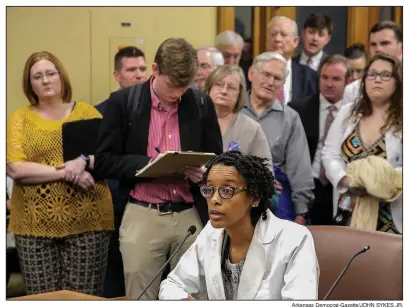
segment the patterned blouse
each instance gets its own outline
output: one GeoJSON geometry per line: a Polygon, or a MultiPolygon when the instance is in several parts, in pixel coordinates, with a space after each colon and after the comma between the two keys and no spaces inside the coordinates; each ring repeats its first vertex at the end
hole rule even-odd
{"type": "MultiPolygon", "coordinates": [[[[369,146],[366,147],[363,142],[360,133],[360,127],[358,123],[353,131],[346,139],[343,143],[341,147],[341,154],[345,161],[349,163],[355,160],[365,158],[368,156],[373,155],[381,157],[385,159],[387,158],[385,138],[384,136],[381,136],[377,139],[369,146]]],[[[392,215],[390,209],[390,203],[382,202],[381,201],[380,206],[378,221],[377,230],[385,232],[399,233],[395,227],[392,219],[392,215]]]]}
{"type": "Polygon", "coordinates": [[[225,235],[224,239],[225,249],[223,254],[222,267],[222,273],[225,291],[226,300],[237,300],[239,281],[240,283],[240,277],[243,267],[245,260],[242,260],[241,262],[234,264],[231,263],[229,253],[229,247],[230,243],[228,235],[225,235]]]}

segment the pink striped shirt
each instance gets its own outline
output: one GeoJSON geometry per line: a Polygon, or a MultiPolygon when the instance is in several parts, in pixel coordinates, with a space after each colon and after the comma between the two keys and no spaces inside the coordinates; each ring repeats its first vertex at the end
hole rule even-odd
{"type": "MultiPolygon", "coordinates": [[[[150,83],[151,101],[152,101],[147,153],[148,156],[154,158],[159,155],[155,148],[156,146],[162,153],[169,150],[174,151],[181,151],[180,134],[178,120],[178,102],[169,113],[165,111],[160,107],[160,103],[154,91],[152,86],[154,78],[152,76],[150,83]]],[[[193,198],[188,184],[185,180],[171,179],[157,179],[152,182],[142,183],[137,183],[131,192],[131,196],[137,200],[144,202],[150,203],[179,202],[193,203],[193,198]]]]}

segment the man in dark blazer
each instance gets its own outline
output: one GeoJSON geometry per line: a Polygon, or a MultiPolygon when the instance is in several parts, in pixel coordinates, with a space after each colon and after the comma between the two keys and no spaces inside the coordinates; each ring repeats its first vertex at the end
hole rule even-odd
{"type": "Polygon", "coordinates": [[[333,55],[326,58],[320,65],[320,78],[319,85],[320,91],[313,96],[302,99],[295,100],[290,102],[289,106],[297,111],[300,116],[305,131],[309,149],[312,166],[312,174],[314,178],[315,186],[315,201],[309,213],[309,218],[313,225],[328,225],[332,224],[333,218],[333,187],[324,175],[323,168],[321,161],[321,151],[329,129],[341,106],[345,87],[349,79],[350,75],[349,64],[347,59],[340,55],[333,55]]]}
{"type": "MultiPolygon", "coordinates": [[[[114,208],[115,231],[111,235],[107,268],[104,285],[103,296],[109,298],[125,296],[125,289],[123,267],[121,254],[119,248],[119,235],[118,231],[121,217],[120,214],[120,205],[119,184],[118,180],[113,179],[109,179],[108,183],[112,197],[114,208]]],[[[141,84],[145,82],[147,78],[146,61],[143,51],[133,46],[128,46],[119,50],[114,57],[114,77],[121,89],[127,88],[136,84],[141,84]]],[[[108,99],[95,106],[98,111],[104,116],[109,101],[108,99]]]]}
{"type": "MultiPolygon", "coordinates": [[[[114,178],[120,181],[121,205],[125,208],[120,229],[120,248],[123,260],[126,292],[127,296],[138,297],[164,263],[168,254],[171,255],[179,247],[191,225],[195,225],[198,233],[208,220],[207,201],[200,195],[199,186],[205,168],[191,168],[185,172],[185,179],[135,179],[136,172],[144,167],[166,150],[222,153],[222,138],[213,102],[208,96],[201,94],[203,99],[196,101],[195,94],[189,86],[194,80],[198,68],[196,51],[186,40],[170,38],[163,42],[158,49],[152,68],[152,77],[141,86],[138,108],[132,115],[127,102],[131,88],[118,91],[111,94],[106,111],[101,124],[95,158],[95,168],[98,174],[104,178],[114,178]]],[[[157,298],[160,279],[160,275],[141,298],[153,300],[157,298]]],[[[172,269],[196,237],[197,233],[185,242],[170,264],[172,269]]]]}
{"type": "Polygon", "coordinates": [[[287,69],[288,73],[282,90],[278,99],[282,103],[288,103],[292,100],[300,99],[304,97],[311,96],[317,92],[318,88],[318,77],[316,72],[304,65],[302,65],[291,59],[292,55],[299,42],[298,29],[295,21],[283,16],[277,16],[272,18],[268,26],[268,51],[273,51],[282,54],[287,61],[287,69]]]}

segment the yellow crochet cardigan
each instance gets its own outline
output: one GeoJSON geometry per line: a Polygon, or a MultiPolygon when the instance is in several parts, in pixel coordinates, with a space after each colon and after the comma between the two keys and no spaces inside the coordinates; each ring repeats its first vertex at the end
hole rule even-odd
{"type": "MultiPolygon", "coordinates": [[[[114,228],[112,199],[107,185],[105,181],[98,182],[93,190],[86,192],[77,187],[65,182],[56,182],[31,185],[25,185],[15,182],[13,186],[9,231],[17,235],[23,235],[47,237],[61,237],[91,231],[111,230],[114,228]]],[[[7,163],[16,162],[33,162],[53,166],[63,164],[62,143],[62,123],[84,119],[101,118],[101,114],[91,105],[83,102],[77,102],[69,117],[62,120],[47,120],[41,117],[32,106],[22,107],[9,117],[7,127],[7,163]]]]}

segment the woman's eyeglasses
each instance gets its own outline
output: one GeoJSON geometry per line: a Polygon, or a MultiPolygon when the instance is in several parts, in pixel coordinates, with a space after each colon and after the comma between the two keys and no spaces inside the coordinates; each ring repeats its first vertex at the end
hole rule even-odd
{"type": "Polygon", "coordinates": [[[44,74],[36,74],[33,76],[32,77],[33,80],[38,81],[44,79],[45,77],[49,80],[55,79],[59,74],[59,72],[57,71],[48,71],[44,74]]]}
{"type": "Polygon", "coordinates": [[[205,185],[204,185],[200,187],[200,191],[203,197],[206,198],[212,198],[215,193],[218,189],[219,196],[223,199],[230,199],[236,194],[247,190],[247,188],[240,187],[236,187],[222,186],[218,188],[215,188],[211,186],[205,185]]]}
{"type": "Polygon", "coordinates": [[[379,75],[381,79],[383,81],[389,81],[392,77],[392,73],[388,72],[369,72],[366,74],[366,78],[371,81],[376,80],[376,79],[379,75]]]}

